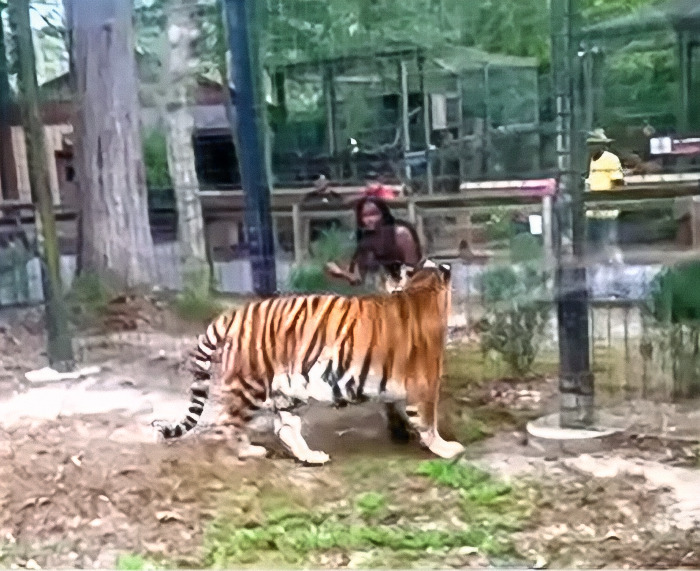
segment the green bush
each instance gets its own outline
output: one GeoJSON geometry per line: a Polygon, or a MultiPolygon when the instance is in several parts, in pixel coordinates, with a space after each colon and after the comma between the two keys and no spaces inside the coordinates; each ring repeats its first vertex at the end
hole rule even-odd
{"type": "Polygon", "coordinates": [[[146,181],[148,189],[167,189],[172,186],[167,159],[167,142],[164,134],[157,130],[153,129],[144,133],[143,138],[143,154],[146,173],[146,181]]]}
{"type": "Polygon", "coordinates": [[[485,356],[492,350],[498,353],[515,374],[523,375],[530,371],[537,355],[546,328],[549,309],[547,305],[538,302],[535,297],[538,293],[542,292],[546,282],[546,274],[531,264],[523,264],[520,271],[511,266],[496,267],[487,271],[481,276],[480,285],[487,325],[481,337],[481,349],[485,356]]]}
{"type": "Polygon", "coordinates": [[[341,230],[329,230],[322,233],[321,237],[312,244],[312,255],[310,259],[293,267],[288,280],[288,286],[291,291],[299,293],[309,293],[321,291],[330,291],[343,294],[357,293],[359,288],[329,277],[325,274],[325,265],[331,261],[336,261],[342,264],[343,260],[347,260],[351,257],[354,247],[353,241],[348,239],[348,232],[341,230]]]}
{"type": "Polygon", "coordinates": [[[694,398],[700,395],[700,293],[696,286],[700,278],[700,262],[690,261],[664,270],[657,275],[652,282],[649,295],[644,306],[643,318],[645,323],[643,338],[639,348],[644,359],[658,358],[663,370],[666,365],[670,365],[673,378],[673,397],[678,398],[694,398]]]}

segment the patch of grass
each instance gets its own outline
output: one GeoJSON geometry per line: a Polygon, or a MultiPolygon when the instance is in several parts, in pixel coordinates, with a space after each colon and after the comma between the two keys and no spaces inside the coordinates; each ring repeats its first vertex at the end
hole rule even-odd
{"type": "Polygon", "coordinates": [[[357,510],[363,518],[368,519],[376,516],[383,512],[386,506],[386,497],[381,493],[371,491],[362,494],[356,498],[355,505],[357,510]]]}
{"type": "Polygon", "coordinates": [[[461,531],[432,529],[428,530],[407,526],[385,525],[370,525],[336,520],[332,514],[309,513],[291,515],[282,519],[267,520],[263,525],[247,529],[234,527],[220,522],[213,525],[205,541],[206,566],[227,567],[263,562],[281,561],[290,564],[302,564],[310,554],[321,551],[341,550],[347,552],[384,548],[393,551],[405,551],[420,553],[430,549],[435,550],[466,546],[471,546],[489,551],[493,548],[489,530],[478,526],[461,531]]]}
{"type": "MultiPolygon", "coordinates": [[[[488,394],[490,383],[504,380],[516,387],[519,379],[513,379],[508,366],[495,355],[484,356],[477,345],[451,347],[446,352],[444,381],[442,387],[444,394],[442,419],[455,438],[465,445],[476,442],[492,435],[500,430],[514,430],[524,425],[536,413],[528,410],[517,410],[492,403],[488,394]]],[[[540,377],[554,377],[558,372],[558,359],[552,351],[542,351],[533,365],[533,372],[522,381],[540,377]]]]}
{"type": "Polygon", "coordinates": [[[486,519],[494,532],[498,530],[513,531],[518,530],[531,514],[534,505],[526,496],[524,487],[517,488],[509,484],[494,478],[487,472],[471,465],[441,460],[432,460],[421,463],[415,472],[441,485],[459,490],[461,499],[461,505],[465,521],[472,522],[486,519]]]}
{"type": "Polygon", "coordinates": [[[97,274],[91,273],[82,273],[74,278],[70,289],[66,295],[67,304],[71,308],[74,319],[88,318],[88,320],[96,318],[102,314],[108,302],[114,296],[115,291],[106,284],[97,274]]]}
{"type": "MultiPolygon", "coordinates": [[[[512,377],[509,367],[501,357],[491,352],[485,356],[476,344],[449,347],[445,353],[445,386],[452,392],[456,390],[478,386],[484,383],[512,377]]],[[[554,376],[558,374],[558,358],[555,351],[541,350],[534,362],[531,371],[525,378],[543,376],[554,376]]]]}
{"type": "Polygon", "coordinates": [[[225,308],[223,304],[210,295],[200,294],[191,290],[187,290],[176,297],[173,303],[173,307],[178,316],[187,322],[208,323],[218,315],[223,312],[225,308]]]}
{"type": "Polygon", "coordinates": [[[349,503],[346,499],[297,503],[292,492],[287,504],[283,503],[285,491],[277,488],[260,494],[259,511],[255,518],[242,519],[221,513],[205,532],[203,566],[216,568],[237,567],[296,568],[300,566],[327,567],[331,561],[352,561],[353,566],[393,568],[442,566],[446,557],[453,557],[461,548],[470,547],[480,554],[506,562],[518,559],[509,535],[521,527],[529,513],[527,504],[514,488],[471,466],[455,465],[441,461],[416,462],[402,459],[369,459],[362,462],[354,461],[337,475],[347,480],[345,487],[354,497],[349,503]],[[433,485],[445,486],[442,501],[434,501],[433,485]],[[273,499],[264,501],[270,491],[273,499]]]}
{"type": "Polygon", "coordinates": [[[136,554],[122,554],[117,558],[116,569],[122,571],[145,571],[158,569],[155,565],[140,555],[136,554]]]}
{"type": "Polygon", "coordinates": [[[103,279],[95,273],[83,272],[74,278],[70,288],[65,297],[70,313],[70,320],[79,327],[89,327],[94,325],[104,316],[108,302],[117,295],[117,288],[112,286],[107,280],[103,279]]]}
{"type": "Polygon", "coordinates": [[[416,470],[416,474],[427,477],[436,483],[445,486],[457,489],[470,489],[483,483],[491,480],[491,476],[486,472],[477,468],[472,466],[438,460],[430,460],[421,463],[416,470]]]}

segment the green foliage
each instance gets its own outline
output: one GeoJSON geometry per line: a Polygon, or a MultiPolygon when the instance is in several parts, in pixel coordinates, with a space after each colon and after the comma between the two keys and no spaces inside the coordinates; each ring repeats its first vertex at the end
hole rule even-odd
{"type": "Polygon", "coordinates": [[[155,565],[140,555],[134,554],[122,554],[117,558],[116,567],[119,571],[148,571],[158,569],[155,565]]]}
{"type": "Polygon", "coordinates": [[[67,304],[71,311],[73,320],[77,320],[79,324],[87,325],[97,318],[102,315],[109,301],[116,295],[117,289],[112,287],[95,273],[89,272],[82,272],[74,278],[70,289],[66,295],[67,304]]]}
{"type": "Polygon", "coordinates": [[[700,261],[689,261],[664,270],[655,276],[652,282],[649,295],[644,306],[643,318],[646,325],[640,348],[644,359],[656,358],[664,369],[666,364],[671,366],[673,378],[673,393],[676,398],[684,397],[691,398],[700,395],[700,293],[697,286],[700,280],[700,261]]]}
{"type": "Polygon", "coordinates": [[[355,501],[355,507],[363,518],[368,519],[377,515],[383,511],[386,506],[386,499],[383,494],[376,492],[366,492],[357,497],[355,501]]]}
{"type": "Polygon", "coordinates": [[[143,137],[143,146],[144,160],[146,172],[146,181],[149,189],[163,189],[170,188],[172,184],[169,171],[167,156],[167,142],[164,134],[158,130],[152,129],[145,133],[143,137]]]}
{"type": "Polygon", "coordinates": [[[309,293],[323,291],[331,291],[344,294],[357,293],[360,289],[327,277],[325,270],[326,262],[348,259],[351,254],[353,245],[348,239],[348,232],[340,230],[330,230],[322,233],[321,237],[311,246],[313,254],[310,260],[295,266],[290,273],[288,284],[291,291],[302,293],[309,293]]]}
{"type": "Polygon", "coordinates": [[[542,292],[546,281],[546,275],[533,264],[523,264],[519,271],[510,266],[495,267],[486,271],[481,277],[480,284],[487,325],[481,337],[481,349],[485,356],[492,350],[500,355],[515,374],[524,375],[531,370],[539,349],[539,345],[544,335],[549,311],[547,305],[538,303],[534,296],[542,292]]]}
{"type": "Polygon", "coordinates": [[[459,490],[465,518],[474,521],[486,516],[494,530],[501,529],[512,531],[519,529],[523,520],[529,516],[531,509],[530,504],[521,497],[521,490],[516,490],[510,485],[495,479],[488,473],[471,465],[442,460],[430,460],[420,464],[417,470],[417,474],[424,476],[441,485],[459,490]]]}
{"type": "Polygon", "coordinates": [[[313,552],[334,550],[353,551],[386,548],[392,551],[405,551],[421,553],[428,549],[441,549],[464,546],[482,547],[489,544],[488,531],[476,528],[463,531],[420,530],[391,525],[371,525],[361,524],[350,525],[310,515],[296,515],[265,525],[249,528],[233,528],[225,524],[215,524],[205,543],[206,566],[223,567],[232,567],[257,562],[266,551],[276,553],[285,563],[299,565],[313,552]]]}
{"type": "Polygon", "coordinates": [[[418,475],[424,476],[441,485],[458,489],[469,489],[482,484],[490,480],[491,476],[486,472],[471,465],[444,461],[440,460],[430,460],[420,464],[416,471],[418,475]]]}
{"type": "Polygon", "coordinates": [[[700,289],[696,288],[700,280],[700,261],[689,261],[671,268],[667,268],[655,276],[650,287],[650,293],[646,305],[647,312],[661,323],[700,323],[700,289]]]}
{"type": "Polygon", "coordinates": [[[507,0],[488,0],[483,2],[454,2],[455,16],[463,25],[462,39],[466,45],[473,45],[489,52],[502,53],[516,56],[535,57],[543,64],[549,62],[549,16],[548,3],[537,0],[522,0],[518,2],[507,0]]]}
{"type": "Polygon", "coordinates": [[[224,306],[209,294],[204,294],[191,289],[187,289],[177,297],[174,302],[174,308],[176,312],[183,320],[198,323],[207,323],[212,320],[224,310],[224,306]]]}
{"type": "Polygon", "coordinates": [[[629,14],[633,14],[647,6],[664,4],[668,0],[583,0],[581,8],[584,21],[588,23],[595,23],[629,14]]]}
{"type": "Polygon", "coordinates": [[[233,504],[225,508],[205,531],[202,566],[218,568],[260,567],[265,568],[319,568],[336,557],[355,562],[348,566],[395,568],[442,566],[441,562],[461,548],[470,547],[485,557],[501,557],[512,562],[516,555],[511,536],[528,518],[532,502],[526,499],[519,488],[512,488],[471,466],[450,466],[449,462],[431,461],[418,464],[409,458],[364,455],[344,462],[332,478],[342,478],[341,494],[310,494],[306,487],[289,486],[289,482],[254,489],[252,495],[236,493],[233,504]],[[433,485],[425,476],[448,489],[441,490],[441,502],[434,501],[433,485]]]}

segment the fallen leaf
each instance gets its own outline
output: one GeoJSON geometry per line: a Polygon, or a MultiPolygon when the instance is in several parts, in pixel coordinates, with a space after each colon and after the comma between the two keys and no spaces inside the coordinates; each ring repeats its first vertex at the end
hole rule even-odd
{"type": "Polygon", "coordinates": [[[184,521],[184,518],[177,513],[173,511],[160,511],[155,514],[156,518],[161,522],[176,521],[184,521]]]}
{"type": "Polygon", "coordinates": [[[611,529],[602,539],[602,541],[605,541],[611,539],[620,541],[620,537],[613,531],[611,529]]]}
{"type": "Polygon", "coordinates": [[[19,511],[21,511],[27,508],[37,506],[41,506],[46,504],[50,502],[50,499],[46,497],[33,497],[35,498],[30,498],[23,503],[19,511]]]}

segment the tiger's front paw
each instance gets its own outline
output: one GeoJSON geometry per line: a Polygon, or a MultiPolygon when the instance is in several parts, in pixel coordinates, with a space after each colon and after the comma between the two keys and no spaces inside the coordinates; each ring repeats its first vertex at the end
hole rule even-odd
{"type": "Polygon", "coordinates": [[[315,465],[322,465],[330,461],[329,455],[322,451],[309,450],[306,454],[302,455],[302,457],[298,459],[306,464],[315,465]]]}
{"type": "Polygon", "coordinates": [[[428,448],[435,454],[440,457],[446,459],[450,459],[455,457],[465,451],[465,447],[457,441],[445,441],[438,437],[428,448]]]}

